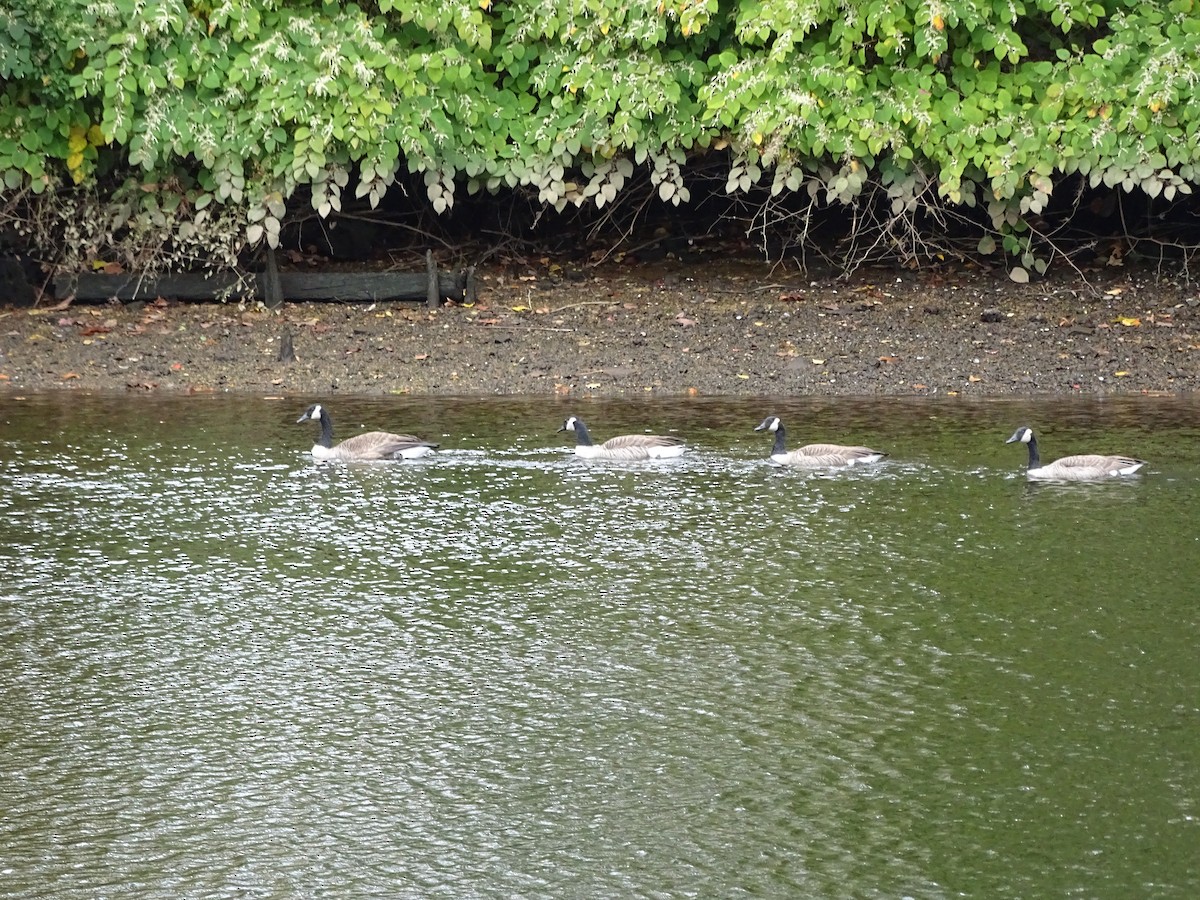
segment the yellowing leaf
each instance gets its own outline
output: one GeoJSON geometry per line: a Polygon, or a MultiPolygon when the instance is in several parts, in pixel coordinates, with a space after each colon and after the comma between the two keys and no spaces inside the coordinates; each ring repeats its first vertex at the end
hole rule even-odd
{"type": "Polygon", "coordinates": [[[1114,373],[1114,377],[1126,377],[1132,374],[1128,371],[1122,370],[1114,373]]]}
{"type": "Polygon", "coordinates": [[[940,15],[935,15],[930,22],[937,31],[941,31],[945,28],[944,18],[940,15]]]}
{"type": "Polygon", "coordinates": [[[1127,327],[1136,327],[1141,325],[1140,318],[1134,317],[1120,316],[1115,320],[1120,324],[1127,327]]]}
{"type": "Polygon", "coordinates": [[[511,310],[515,312],[524,312],[529,310],[529,307],[521,305],[523,306],[517,306],[511,307],[511,310]]]}

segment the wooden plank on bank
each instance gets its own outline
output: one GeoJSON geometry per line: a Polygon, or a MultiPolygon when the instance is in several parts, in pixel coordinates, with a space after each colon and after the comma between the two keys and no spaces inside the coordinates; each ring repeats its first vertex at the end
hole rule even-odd
{"type": "MultiPolygon", "coordinates": [[[[177,274],[143,279],[131,274],[112,275],[97,273],[81,273],[74,275],[61,275],[54,280],[55,296],[61,299],[73,294],[78,301],[101,301],[113,298],[123,301],[150,300],[160,297],[179,300],[211,301],[223,296],[234,300],[267,298],[266,275],[249,276],[239,288],[237,277],[230,275],[177,274]]],[[[313,273],[279,272],[279,287],[285,299],[293,301],[366,301],[407,300],[428,302],[431,291],[430,274],[359,272],[313,273]]],[[[438,272],[436,286],[441,299],[463,300],[464,286],[461,275],[438,272]]]]}

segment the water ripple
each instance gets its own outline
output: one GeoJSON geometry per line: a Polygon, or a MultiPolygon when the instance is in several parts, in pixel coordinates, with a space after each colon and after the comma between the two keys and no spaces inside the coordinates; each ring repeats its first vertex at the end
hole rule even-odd
{"type": "MultiPolygon", "coordinates": [[[[539,438],[447,452],[413,465],[315,465],[280,425],[280,450],[265,451],[257,438],[147,435],[133,423],[93,444],[19,438],[1,466],[0,718],[3,887],[8,897],[377,895],[382,896],[939,896],[972,891],[1026,895],[1049,883],[1068,889],[1131,883],[1140,873],[1098,882],[1081,868],[1043,865],[1006,824],[1024,820],[1040,836],[1064,821],[1031,805],[1067,809],[1060,779],[1085,792],[1117,791],[1136,810],[1160,801],[1152,789],[1139,796],[1112,771],[1106,784],[1090,780],[1107,751],[1133,745],[1146,720],[1185,723],[1192,704],[1180,673],[1196,632],[1170,611],[1190,580],[1171,555],[1196,539],[1191,503],[1147,481],[1096,492],[1028,490],[1002,460],[899,458],[873,469],[816,476],[766,466],[758,441],[722,454],[717,430],[691,455],[665,465],[590,465],[539,438]],[[1173,515],[1177,534],[1138,544],[1157,575],[1136,577],[1089,550],[1113,521],[1147,523],[1173,515]],[[1053,709],[1059,726],[1037,730],[1041,709],[1053,709]]],[[[1171,821],[1186,822],[1193,746],[1157,729],[1156,779],[1170,785],[1171,821]]],[[[1126,831],[1177,843],[1189,829],[1140,816],[1126,831]]],[[[1088,808],[1059,843],[1097,843],[1088,808]]],[[[1165,895],[1189,876],[1157,864],[1165,895]]],[[[502,410],[476,431],[494,435],[508,415],[502,410]]]]}

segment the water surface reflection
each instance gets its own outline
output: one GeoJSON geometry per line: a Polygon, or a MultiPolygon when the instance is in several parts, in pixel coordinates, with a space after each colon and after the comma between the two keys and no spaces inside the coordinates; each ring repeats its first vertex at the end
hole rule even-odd
{"type": "Polygon", "coordinates": [[[335,412],[341,436],[377,426],[439,436],[448,452],[415,464],[338,466],[308,460],[311,431],[291,425],[304,403],[234,398],[52,398],[0,399],[0,572],[0,796],[3,893],[15,897],[348,894],[394,896],[1026,896],[1048,894],[1192,896],[1199,885],[1192,864],[1200,777],[1195,654],[1200,406],[1184,401],[987,404],[791,401],[573,405],[599,433],[668,428],[689,436],[695,452],[665,465],[586,465],[554,431],[567,409],[557,401],[341,399],[335,412]],[[1127,484],[1026,486],[1007,434],[1028,419],[1063,453],[1096,446],[1151,459],[1150,474],[1127,484]],[[766,467],[769,442],[750,430],[769,411],[785,416],[799,441],[849,438],[893,451],[881,467],[820,476],[766,467]]]}

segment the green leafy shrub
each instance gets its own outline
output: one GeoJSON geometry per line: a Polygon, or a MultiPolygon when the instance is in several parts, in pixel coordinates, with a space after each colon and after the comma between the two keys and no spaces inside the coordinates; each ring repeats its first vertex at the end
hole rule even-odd
{"type": "Polygon", "coordinates": [[[500,0],[325,2],[318,0],[103,0],[11,0],[0,13],[0,217],[36,242],[61,248],[60,263],[71,268],[114,256],[131,265],[235,267],[249,247],[278,244],[285,219],[304,201],[322,218],[357,200],[374,205],[416,175],[426,195],[409,199],[440,213],[452,208],[458,191],[531,191],[548,208],[612,205],[632,184],[645,182],[663,204],[688,203],[697,162],[722,161],[726,192],[758,198],[760,226],[786,225],[794,215],[771,216],[782,198],[865,210],[870,246],[910,260],[945,246],[934,231],[948,217],[973,223],[977,252],[1005,251],[1019,273],[1044,269],[1056,250],[1043,216],[1067,178],[1171,202],[1192,191],[1200,158],[1200,13],[1195,0],[969,0],[951,5],[940,0],[500,0]]]}

